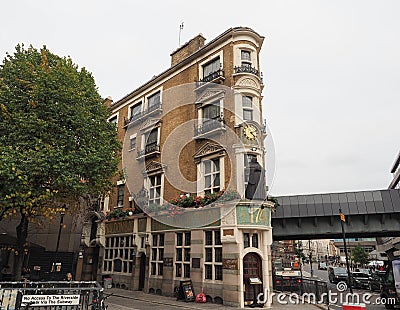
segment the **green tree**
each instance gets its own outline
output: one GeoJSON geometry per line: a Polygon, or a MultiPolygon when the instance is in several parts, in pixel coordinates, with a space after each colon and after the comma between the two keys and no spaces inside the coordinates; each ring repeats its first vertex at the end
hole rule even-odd
{"type": "Polygon", "coordinates": [[[115,126],[107,121],[110,113],[99,94],[92,74],[84,68],[80,68],[69,58],[56,56],[45,47],[38,50],[31,46],[27,49],[22,45],[17,45],[13,55],[7,54],[0,68],[0,220],[9,217],[18,217],[20,223],[16,228],[18,242],[17,249],[16,279],[21,278],[22,260],[28,234],[28,222],[37,221],[41,218],[51,218],[57,210],[56,205],[67,204],[71,212],[78,212],[80,198],[86,195],[97,196],[102,195],[111,188],[111,179],[117,172],[120,145],[117,139],[115,126]]]}
{"type": "Polygon", "coordinates": [[[365,265],[369,262],[369,257],[368,253],[365,252],[364,248],[359,245],[355,246],[357,247],[352,248],[351,253],[351,260],[358,264],[365,265]]]}

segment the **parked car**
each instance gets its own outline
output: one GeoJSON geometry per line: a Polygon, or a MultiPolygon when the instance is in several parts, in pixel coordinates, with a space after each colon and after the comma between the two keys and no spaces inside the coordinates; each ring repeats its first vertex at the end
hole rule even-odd
{"type": "Polygon", "coordinates": [[[354,271],[356,271],[364,273],[370,275],[372,274],[372,271],[369,269],[363,269],[359,268],[354,271]]]}
{"type": "Polygon", "coordinates": [[[357,272],[352,272],[352,287],[357,288],[368,288],[369,286],[369,274],[359,271],[355,271],[357,272]]]}
{"type": "Polygon", "coordinates": [[[380,291],[383,281],[385,275],[385,271],[376,271],[372,273],[369,278],[369,290],[374,291],[380,291]]]}
{"type": "Polygon", "coordinates": [[[339,283],[337,282],[343,281],[347,282],[348,278],[348,275],[347,270],[341,267],[329,267],[328,270],[328,277],[330,282],[333,283],[339,283]]]}
{"type": "Polygon", "coordinates": [[[318,269],[321,270],[327,270],[327,264],[323,262],[320,262],[318,265],[318,269]]]}

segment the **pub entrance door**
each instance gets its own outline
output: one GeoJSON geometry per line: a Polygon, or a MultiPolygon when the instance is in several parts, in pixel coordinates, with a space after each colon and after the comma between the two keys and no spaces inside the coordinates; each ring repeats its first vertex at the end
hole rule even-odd
{"type": "Polygon", "coordinates": [[[258,278],[262,281],[263,277],[262,276],[262,261],[259,255],[255,253],[247,253],[243,259],[243,272],[244,294],[244,299],[245,305],[249,305],[253,303],[254,297],[259,295],[258,294],[262,292],[263,284],[258,284],[254,285],[250,284],[250,278],[258,278]]]}

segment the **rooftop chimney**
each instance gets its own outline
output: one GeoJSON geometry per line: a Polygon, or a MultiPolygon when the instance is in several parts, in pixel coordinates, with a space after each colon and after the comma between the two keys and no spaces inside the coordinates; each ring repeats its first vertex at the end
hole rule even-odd
{"type": "Polygon", "coordinates": [[[170,54],[171,56],[171,66],[173,66],[189,56],[200,49],[200,48],[204,46],[205,39],[202,34],[199,34],[188,42],[184,44],[170,54]]]}

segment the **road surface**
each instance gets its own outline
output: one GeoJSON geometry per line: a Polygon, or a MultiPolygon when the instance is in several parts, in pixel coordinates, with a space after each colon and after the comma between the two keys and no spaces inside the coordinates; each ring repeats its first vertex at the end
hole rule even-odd
{"type": "MultiPolygon", "coordinates": [[[[337,302],[331,304],[330,307],[332,310],[342,309],[342,305],[346,298],[346,294],[349,293],[349,289],[343,292],[339,292],[337,289],[336,284],[330,283],[328,279],[328,270],[317,270],[318,264],[313,264],[313,272],[314,278],[322,281],[327,282],[328,290],[336,294],[338,298],[337,302]]],[[[379,295],[379,292],[372,292],[368,290],[358,289],[353,289],[353,293],[358,295],[360,301],[363,301],[363,297],[365,299],[367,306],[367,310],[380,310],[385,309],[385,306],[381,304],[382,302],[379,295]]],[[[303,267],[303,276],[310,276],[310,264],[305,264],[303,267]]]]}

